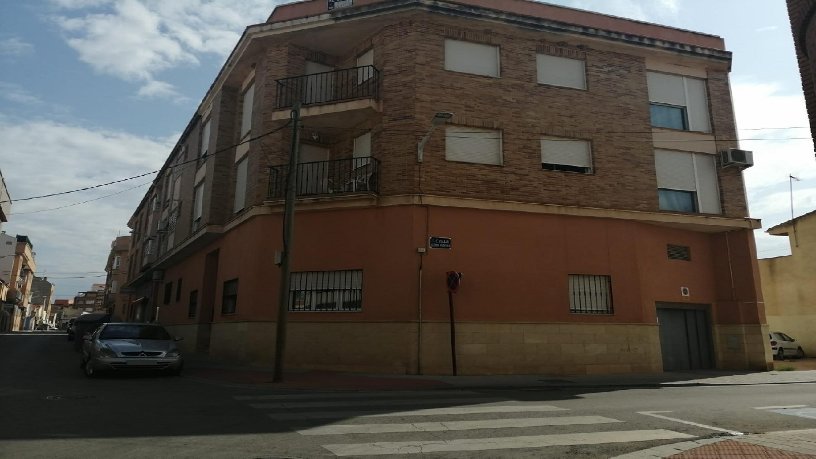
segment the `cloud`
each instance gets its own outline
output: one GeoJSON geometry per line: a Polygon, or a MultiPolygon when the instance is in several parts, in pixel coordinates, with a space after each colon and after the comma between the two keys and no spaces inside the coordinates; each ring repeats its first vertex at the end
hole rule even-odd
{"type": "MultiPolygon", "coordinates": [[[[162,164],[175,139],[151,139],[116,131],[97,130],[51,121],[30,121],[14,122],[0,114],[0,136],[8,147],[5,158],[24,158],[24,160],[3,162],[3,173],[11,195],[15,199],[84,187],[89,184],[102,183],[158,169],[162,164]]],[[[2,228],[10,234],[25,234],[30,237],[37,253],[38,273],[57,272],[98,272],[104,269],[107,253],[106,248],[117,234],[127,234],[127,221],[144,194],[145,186],[86,204],[53,211],[30,213],[100,197],[150,182],[154,176],[146,177],[94,190],[38,200],[13,202],[10,220],[2,228]]],[[[86,289],[94,282],[100,282],[100,278],[54,280],[61,295],[86,289]]]]}
{"type": "Polygon", "coordinates": [[[188,101],[189,99],[180,94],[173,85],[162,81],[153,80],[148,82],[139,89],[137,93],[138,96],[144,98],[168,98],[177,103],[182,103],[188,101]]]}
{"type": "Polygon", "coordinates": [[[196,67],[203,57],[210,55],[225,57],[230,53],[247,25],[264,21],[280,0],[249,0],[238,2],[223,0],[123,0],[115,2],[104,0],[51,0],[59,10],[54,19],[65,34],[66,43],[79,54],[80,59],[98,72],[141,84],[138,95],[144,97],[179,95],[169,84],[158,80],[161,72],[180,67],[196,67]]]}
{"type": "Polygon", "coordinates": [[[4,99],[9,102],[30,106],[38,106],[43,104],[43,101],[38,97],[32,94],[19,85],[12,83],[0,81],[0,98],[4,99]]]}
{"type": "Polygon", "coordinates": [[[755,29],[755,32],[760,33],[773,32],[779,30],[779,27],[775,25],[769,25],[771,26],[766,26],[755,29]]]}
{"type": "Polygon", "coordinates": [[[31,53],[34,51],[34,46],[31,44],[24,41],[17,37],[13,37],[0,40],[0,55],[11,56],[19,56],[31,53]]]}

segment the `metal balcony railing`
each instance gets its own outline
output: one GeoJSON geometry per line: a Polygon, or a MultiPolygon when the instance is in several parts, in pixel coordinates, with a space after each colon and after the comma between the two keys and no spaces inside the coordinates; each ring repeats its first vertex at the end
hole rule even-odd
{"type": "Polygon", "coordinates": [[[378,100],[380,73],[373,65],[364,66],[287,78],[277,80],[276,110],[293,106],[295,101],[300,100],[302,105],[314,105],[332,103],[350,100],[372,98],[378,100]]]}
{"type": "MultiPolygon", "coordinates": [[[[341,194],[374,193],[379,193],[379,161],[372,157],[358,157],[342,159],[304,163],[297,164],[295,171],[295,179],[296,195],[300,197],[341,194]]],[[[287,164],[270,167],[270,177],[268,195],[269,199],[285,199],[286,178],[289,168],[287,164]]]]}

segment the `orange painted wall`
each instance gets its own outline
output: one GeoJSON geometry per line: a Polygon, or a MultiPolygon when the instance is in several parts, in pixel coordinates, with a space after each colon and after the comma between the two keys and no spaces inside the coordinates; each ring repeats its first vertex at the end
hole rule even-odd
{"type": "MultiPolygon", "coordinates": [[[[451,270],[464,272],[462,288],[455,298],[458,321],[636,323],[656,323],[655,302],[711,304],[715,323],[761,323],[765,313],[757,308],[759,295],[751,255],[753,237],[749,231],[732,232],[729,237],[732,265],[727,264],[728,251],[723,248],[724,236],[623,220],[545,215],[515,212],[437,207],[403,206],[297,212],[295,224],[296,232],[293,271],[363,269],[363,312],[290,313],[291,321],[416,321],[418,308],[419,268],[422,263],[422,312],[424,321],[448,321],[448,307],[444,273],[451,270]],[[608,275],[612,276],[614,315],[585,315],[569,313],[568,274],[608,275]],[[452,237],[453,249],[431,249],[423,256],[416,249],[425,246],[428,235],[452,237]],[[692,261],[668,260],[666,244],[685,245],[691,247],[692,261]],[[740,285],[738,301],[731,301],[731,273],[740,285]],[[683,298],[680,287],[689,287],[692,296],[683,298]]],[[[273,263],[275,250],[281,248],[280,216],[268,215],[251,219],[225,234],[220,240],[187,261],[166,271],[168,280],[183,277],[182,306],[162,311],[162,321],[169,324],[195,323],[187,317],[186,301],[190,290],[200,288],[205,253],[220,247],[220,257],[214,321],[275,321],[279,270],[273,263]],[[223,281],[239,277],[239,295],[236,315],[220,315],[223,281]]]]}

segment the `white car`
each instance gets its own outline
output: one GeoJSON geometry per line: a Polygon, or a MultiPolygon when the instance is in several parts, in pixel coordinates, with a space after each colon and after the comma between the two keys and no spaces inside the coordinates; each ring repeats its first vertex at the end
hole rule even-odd
{"type": "Polygon", "coordinates": [[[769,334],[770,342],[774,359],[782,360],[786,357],[804,358],[805,354],[802,348],[796,343],[795,339],[781,332],[773,332],[769,334]]]}

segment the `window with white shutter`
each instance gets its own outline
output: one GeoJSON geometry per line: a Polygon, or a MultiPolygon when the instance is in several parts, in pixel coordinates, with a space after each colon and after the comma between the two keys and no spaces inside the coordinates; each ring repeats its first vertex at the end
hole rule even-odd
{"type": "Polygon", "coordinates": [[[716,161],[713,155],[706,154],[664,150],[655,150],[655,161],[660,209],[684,212],[697,212],[717,214],[721,213],[716,166],[716,161]]]}
{"type": "Polygon", "coordinates": [[[211,127],[211,121],[209,118],[203,125],[201,137],[200,142],[200,152],[199,157],[203,157],[208,154],[209,148],[210,137],[211,127]]]}
{"type": "Polygon", "coordinates": [[[254,93],[255,85],[254,81],[246,90],[243,95],[242,119],[241,128],[241,137],[242,139],[251,132],[252,124],[252,118],[254,98],[254,93]]]}
{"type": "Polygon", "coordinates": [[[541,158],[542,168],[546,170],[587,173],[592,173],[592,167],[591,146],[589,141],[554,137],[541,137],[541,158]]]}
{"type": "Polygon", "coordinates": [[[470,42],[446,39],[445,42],[445,70],[494,77],[500,77],[500,51],[498,46],[488,45],[470,42]]]}
{"type": "Polygon", "coordinates": [[[248,161],[247,157],[245,157],[236,164],[236,177],[234,199],[234,212],[239,212],[245,208],[246,192],[247,181],[248,161]]]}
{"type": "Polygon", "coordinates": [[[356,61],[356,67],[362,67],[358,69],[358,84],[362,83],[368,80],[373,77],[374,54],[373,47],[363,54],[359,56],[356,61]]]}
{"type": "Polygon", "coordinates": [[[502,165],[502,132],[497,130],[460,126],[446,126],[446,160],[491,165],[502,165]]]}
{"type": "Polygon", "coordinates": [[[586,79],[585,62],[581,60],[543,54],[537,54],[537,81],[541,84],[580,89],[586,89],[586,79]]]}
{"type": "Polygon", "coordinates": [[[690,77],[653,72],[647,72],[647,78],[652,126],[673,129],[706,132],[710,132],[711,130],[705,80],[690,77]]]}

